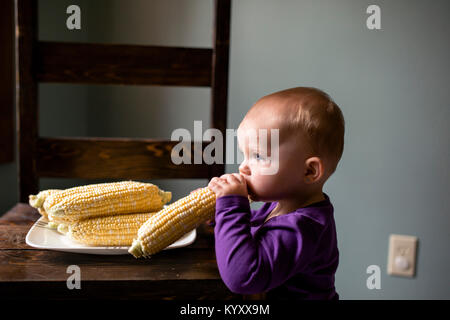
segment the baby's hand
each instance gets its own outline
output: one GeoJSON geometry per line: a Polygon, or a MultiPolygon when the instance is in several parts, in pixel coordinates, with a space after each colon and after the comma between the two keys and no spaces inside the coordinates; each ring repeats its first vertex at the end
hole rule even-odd
{"type": "Polygon", "coordinates": [[[248,192],[246,182],[244,178],[238,173],[234,173],[232,174],[223,174],[220,178],[216,177],[212,178],[208,185],[209,188],[216,194],[216,198],[228,195],[240,195],[248,198],[248,192]]]}

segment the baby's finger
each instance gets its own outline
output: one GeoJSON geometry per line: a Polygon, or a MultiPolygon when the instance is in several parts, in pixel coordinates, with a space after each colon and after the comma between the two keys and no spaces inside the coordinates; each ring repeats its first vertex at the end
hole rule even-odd
{"type": "Polygon", "coordinates": [[[244,184],[246,183],[246,182],[242,175],[238,173],[233,173],[233,176],[237,178],[238,180],[239,181],[244,184]]]}
{"type": "Polygon", "coordinates": [[[222,188],[222,186],[223,182],[220,180],[213,180],[215,181],[210,181],[210,184],[209,182],[208,187],[218,188],[222,188]]]}
{"type": "Polygon", "coordinates": [[[211,179],[210,183],[211,183],[215,185],[219,185],[223,184],[223,179],[216,177],[215,177],[211,179]]]}
{"type": "Polygon", "coordinates": [[[218,180],[212,179],[208,184],[208,186],[215,185],[217,184],[218,180]]]}
{"type": "Polygon", "coordinates": [[[218,183],[224,185],[229,183],[227,179],[225,178],[220,178],[218,181],[218,183]]]}
{"type": "Polygon", "coordinates": [[[241,181],[235,176],[231,174],[227,176],[227,181],[230,183],[241,183],[241,181]]]}
{"type": "Polygon", "coordinates": [[[209,181],[211,182],[215,182],[219,181],[220,178],[216,177],[214,177],[209,181]]]}

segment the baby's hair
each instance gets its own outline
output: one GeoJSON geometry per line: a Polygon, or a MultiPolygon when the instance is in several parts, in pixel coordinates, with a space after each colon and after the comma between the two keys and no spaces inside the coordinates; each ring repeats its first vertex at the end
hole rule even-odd
{"type": "Polygon", "coordinates": [[[341,158],[344,147],[345,122],[342,112],[337,104],[332,100],[328,94],[316,88],[308,87],[296,87],[271,94],[260,99],[274,98],[282,103],[286,108],[286,113],[283,118],[283,122],[288,132],[292,134],[299,133],[304,135],[309,143],[312,152],[328,163],[328,176],[334,172],[341,158]]]}

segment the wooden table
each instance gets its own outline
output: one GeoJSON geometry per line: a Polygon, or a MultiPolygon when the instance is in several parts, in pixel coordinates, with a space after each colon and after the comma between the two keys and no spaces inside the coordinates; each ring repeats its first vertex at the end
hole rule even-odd
{"type": "Polygon", "coordinates": [[[38,211],[26,204],[20,203],[0,218],[0,296],[11,299],[28,298],[79,299],[91,298],[148,299],[168,300],[181,299],[210,300],[239,300],[251,298],[233,294],[226,287],[220,277],[215,258],[213,228],[204,224],[197,229],[197,239],[192,245],[182,248],[163,251],[149,259],[136,259],[130,255],[111,256],[70,253],[35,249],[25,244],[25,237],[32,224],[39,218],[38,211]],[[69,265],[78,265],[81,271],[81,289],[68,290],[67,281],[71,274],[66,272],[69,265]]]}

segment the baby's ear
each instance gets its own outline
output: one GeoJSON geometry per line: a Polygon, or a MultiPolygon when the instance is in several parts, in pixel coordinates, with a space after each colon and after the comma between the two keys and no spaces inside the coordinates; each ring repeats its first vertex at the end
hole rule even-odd
{"type": "Polygon", "coordinates": [[[304,182],[308,184],[311,184],[317,182],[321,180],[324,174],[324,165],[322,160],[318,157],[311,157],[306,160],[305,165],[305,173],[304,182]]]}

